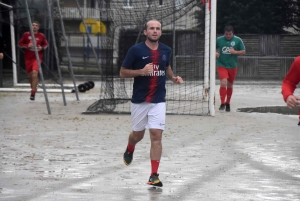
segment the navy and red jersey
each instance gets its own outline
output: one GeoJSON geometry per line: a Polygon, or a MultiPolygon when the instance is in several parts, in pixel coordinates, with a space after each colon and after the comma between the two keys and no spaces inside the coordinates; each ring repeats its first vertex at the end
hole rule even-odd
{"type": "Polygon", "coordinates": [[[136,70],[144,68],[148,63],[153,63],[154,72],[151,74],[143,76],[134,77],[133,91],[131,103],[140,103],[144,102],[155,103],[165,102],[166,90],[165,86],[166,82],[166,69],[170,64],[171,48],[161,43],[160,42],[157,50],[151,50],[144,42],[135,45],[130,48],[123,62],[122,66],[128,69],[136,70]]]}
{"type": "MultiPolygon", "coordinates": [[[[25,32],[19,42],[19,47],[24,48],[26,49],[24,55],[25,60],[31,60],[36,58],[35,55],[34,48],[28,48],[28,45],[31,41],[32,43],[32,37],[30,32],[25,32]]],[[[48,43],[43,33],[38,32],[35,34],[34,35],[36,43],[37,46],[41,46],[44,49],[48,47],[48,43]]],[[[41,61],[43,55],[43,51],[38,51],[39,57],[41,61]]]]}

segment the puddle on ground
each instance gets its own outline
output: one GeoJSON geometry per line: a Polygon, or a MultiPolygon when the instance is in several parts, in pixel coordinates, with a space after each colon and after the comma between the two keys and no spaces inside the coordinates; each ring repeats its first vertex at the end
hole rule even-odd
{"type": "Polygon", "coordinates": [[[291,109],[286,106],[264,106],[262,107],[243,108],[238,108],[237,111],[240,112],[245,112],[249,113],[253,112],[262,113],[275,113],[287,115],[298,115],[298,111],[299,109],[298,107],[291,109]]]}

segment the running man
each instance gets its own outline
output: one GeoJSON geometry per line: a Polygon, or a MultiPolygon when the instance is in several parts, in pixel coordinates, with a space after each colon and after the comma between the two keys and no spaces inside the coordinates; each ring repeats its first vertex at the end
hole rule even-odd
{"type": "Polygon", "coordinates": [[[123,160],[126,166],[130,165],[133,159],[133,154],[136,144],[143,139],[145,132],[145,128],[149,129],[151,144],[150,152],[151,168],[151,172],[148,184],[155,186],[162,187],[163,185],[159,178],[158,169],[162,153],[162,134],[165,127],[166,105],[165,101],[166,91],[165,85],[166,83],[166,77],[173,81],[174,83],[179,84],[183,83],[181,76],[175,76],[170,66],[171,48],[159,42],[160,37],[162,33],[160,21],[154,20],[150,20],[145,25],[144,32],[143,32],[146,37],[146,41],[135,45],[130,48],[123,62],[120,72],[120,77],[125,78],[134,78],[133,91],[131,107],[131,111],[132,131],[129,136],[128,143],[125,153],[123,155],[123,160]]]}
{"type": "MultiPolygon", "coordinates": [[[[296,90],[297,85],[300,81],[300,56],[298,56],[294,61],[291,66],[282,83],[282,92],[283,98],[289,108],[293,108],[299,105],[300,101],[300,96],[295,96],[294,94],[295,88],[296,90]]],[[[298,113],[299,117],[299,121],[298,124],[300,127],[300,109],[299,107],[298,113]]]]}
{"type": "MultiPolygon", "coordinates": [[[[30,100],[35,100],[35,95],[37,90],[38,80],[38,72],[39,70],[37,58],[36,58],[33,45],[32,37],[30,32],[25,32],[19,42],[19,47],[25,49],[24,57],[26,69],[27,75],[28,73],[29,82],[31,87],[31,91],[30,100]]],[[[48,46],[48,43],[43,33],[38,32],[39,28],[39,23],[35,21],[35,22],[32,23],[32,26],[39,56],[40,62],[42,62],[43,55],[43,51],[41,50],[45,50],[48,46]]]]}
{"type": "Polygon", "coordinates": [[[224,110],[225,108],[227,112],[230,112],[230,102],[233,91],[233,84],[236,76],[237,70],[237,59],[239,55],[245,55],[246,53],[244,44],[241,38],[234,35],[234,31],[232,25],[227,25],[224,29],[224,35],[217,38],[216,45],[217,50],[216,54],[217,62],[217,69],[220,81],[220,87],[219,91],[221,103],[219,110],[224,110]]]}

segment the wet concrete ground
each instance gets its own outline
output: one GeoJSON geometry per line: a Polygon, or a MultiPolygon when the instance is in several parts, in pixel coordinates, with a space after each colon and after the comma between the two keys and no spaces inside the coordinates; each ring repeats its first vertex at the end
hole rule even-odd
{"type": "MultiPolygon", "coordinates": [[[[81,101],[76,101],[75,94],[66,94],[68,105],[64,107],[60,94],[48,94],[53,115],[48,115],[42,92],[38,94],[35,102],[29,101],[28,93],[0,93],[0,156],[1,160],[0,185],[0,201],[83,201],[114,200],[159,201],[178,200],[182,201],[215,200],[279,200],[300,200],[300,129],[297,125],[298,117],[294,115],[283,115],[271,113],[250,113],[236,112],[236,108],[247,107],[274,106],[284,106],[279,85],[262,85],[236,85],[231,103],[232,113],[216,111],[216,117],[204,116],[181,116],[173,115],[167,116],[166,128],[163,139],[163,154],[159,171],[164,187],[159,190],[146,185],[150,172],[149,156],[150,142],[148,133],[136,148],[133,163],[128,167],[123,164],[122,155],[126,147],[130,127],[130,115],[81,115],[83,111],[96,100],[99,94],[91,92],[80,95],[81,101]]],[[[219,105],[217,97],[216,110],[219,105]]]]}

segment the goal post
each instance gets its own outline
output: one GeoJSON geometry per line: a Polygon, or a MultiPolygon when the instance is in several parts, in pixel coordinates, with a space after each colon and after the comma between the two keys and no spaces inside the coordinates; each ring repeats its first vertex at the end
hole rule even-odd
{"type": "MultiPolygon", "coordinates": [[[[0,91],[19,91],[17,90],[23,91],[23,87],[30,87],[30,85],[27,81],[27,78],[25,83],[20,81],[20,77],[24,78],[26,73],[23,66],[21,66],[19,56],[20,51],[18,49],[18,42],[17,40],[19,35],[25,33],[23,32],[29,31],[28,27],[30,27],[27,12],[28,9],[30,19],[34,19],[38,15],[38,9],[31,7],[26,8],[26,1],[22,1],[18,6],[7,5],[7,4],[0,2],[0,7],[7,9],[2,12],[8,12],[8,17],[2,20],[7,24],[9,24],[10,30],[10,41],[11,55],[6,54],[6,57],[11,61],[12,65],[12,81],[11,81],[13,88],[0,88],[0,91]],[[26,27],[26,29],[23,28],[26,27]],[[21,68],[21,73],[20,71],[21,68]]],[[[56,80],[51,83],[46,83],[47,89],[50,92],[55,92],[53,93],[61,92],[61,90],[57,90],[58,87],[61,87],[61,84],[56,80]]],[[[43,10],[39,10],[39,12],[46,14],[39,16],[43,16],[44,20],[52,16],[50,16],[47,11],[43,10]]],[[[71,84],[66,84],[63,86],[70,87],[75,87],[71,84]]],[[[44,9],[48,9],[49,5],[45,4],[44,9]]],[[[43,62],[45,66],[49,63],[43,62]]],[[[72,91],[67,89],[68,93],[72,91]]],[[[48,30],[52,30],[49,27],[48,30]]],[[[58,31],[57,29],[53,31],[58,31]]],[[[45,25],[43,28],[47,26],[45,25]]],[[[41,85],[39,82],[39,86],[41,85]]]]}
{"type": "Polygon", "coordinates": [[[210,36],[210,81],[209,100],[209,106],[210,114],[211,116],[215,116],[215,89],[216,65],[216,25],[217,9],[216,4],[217,6],[217,0],[208,0],[210,1],[211,11],[211,16],[210,31],[211,29],[210,36]]]}
{"type": "Polygon", "coordinates": [[[13,74],[13,85],[16,86],[17,84],[17,75],[16,70],[17,72],[16,61],[16,49],[15,34],[14,23],[14,19],[13,6],[8,5],[4,3],[0,2],[0,6],[3,7],[8,8],[9,10],[10,29],[11,49],[12,58],[13,64],[12,62],[13,74]]]}
{"type": "MultiPolygon", "coordinates": [[[[166,98],[167,114],[211,115],[215,115],[214,103],[215,93],[215,47],[216,27],[215,23],[216,13],[216,0],[209,2],[205,1],[205,6],[209,11],[206,12],[208,19],[197,19],[196,12],[201,12],[202,2],[193,0],[186,0],[164,1],[163,6],[157,1],[149,1],[137,0],[132,3],[128,2],[128,5],[124,6],[124,1],[115,1],[114,8],[109,12],[113,12],[114,18],[108,27],[108,34],[117,32],[119,34],[111,34],[111,38],[112,44],[118,44],[118,49],[113,49],[113,52],[117,52],[117,63],[111,63],[107,64],[106,68],[120,68],[123,61],[129,48],[137,42],[142,42],[146,39],[140,36],[141,25],[147,21],[152,19],[156,19],[161,22],[163,33],[159,41],[169,46],[174,50],[171,67],[175,67],[176,75],[181,76],[185,82],[181,85],[176,85],[167,80],[166,85],[166,98]],[[205,27],[205,31],[201,30],[201,23],[207,22],[208,23],[205,27]],[[140,19],[146,20],[141,23],[140,19]],[[144,16],[146,12],[148,16],[144,16]]],[[[109,71],[108,73],[103,76],[103,87],[100,93],[100,99],[88,107],[84,114],[91,114],[104,112],[121,113],[130,113],[130,101],[132,93],[132,89],[133,79],[124,79],[109,71]]],[[[114,62],[115,58],[113,54],[111,60],[114,62]]],[[[99,9],[100,14],[103,11],[99,9]]],[[[110,35],[105,36],[110,38],[110,35]]]]}

